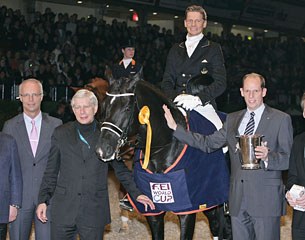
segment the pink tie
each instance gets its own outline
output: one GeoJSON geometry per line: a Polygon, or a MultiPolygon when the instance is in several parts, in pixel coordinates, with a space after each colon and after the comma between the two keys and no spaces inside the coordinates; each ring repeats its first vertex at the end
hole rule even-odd
{"type": "Polygon", "coordinates": [[[31,124],[32,122],[32,128],[30,134],[30,142],[32,150],[34,157],[35,157],[36,152],[38,144],[38,134],[37,129],[35,124],[35,120],[32,119],[31,124]]]}

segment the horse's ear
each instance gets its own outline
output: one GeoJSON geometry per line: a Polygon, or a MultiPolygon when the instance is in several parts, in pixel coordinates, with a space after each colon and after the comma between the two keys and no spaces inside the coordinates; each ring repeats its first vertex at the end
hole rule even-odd
{"type": "Polygon", "coordinates": [[[78,87],[72,87],[70,86],[71,89],[75,92],[76,92],[82,88],[78,87]]]}
{"type": "Polygon", "coordinates": [[[133,78],[135,81],[144,80],[143,73],[143,66],[142,66],[139,71],[135,74],[133,78]]]}
{"type": "Polygon", "coordinates": [[[129,82],[128,90],[131,91],[133,91],[135,88],[136,83],[141,80],[143,80],[143,67],[141,67],[140,71],[135,74],[134,76],[130,77],[128,82],[129,82]]]}
{"type": "Polygon", "coordinates": [[[114,80],[111,68],[107,65],[105,67],[105,71],[104,75],[106,79],[106,81],[107,79],[110,85],[114,82],[114,80]]]}

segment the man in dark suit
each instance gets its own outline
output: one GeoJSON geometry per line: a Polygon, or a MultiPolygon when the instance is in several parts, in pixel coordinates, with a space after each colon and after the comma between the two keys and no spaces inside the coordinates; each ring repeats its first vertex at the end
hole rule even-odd
{"type": "Polygon", "coordinates": [[[3,132],[4,132],[13,136],[17,143],[21,166],[24,188],[23,186],[22,209],[20,209],[17,220],[10,224],[10,240],[29,240],[33,221],[35,225],[35,235],[36,239],[50,240],[50,224],[43,224],[36,218],[35,213],[37,203],[38,193],[44,171],[46,167],[49,152],[51,144],[51,136],[55,128],[62,123],[59,119],[51,117],[46,114],[41,112],[40,108],[43,97],[43,91],[42,84],[37,79],[27,79],[20,84],[19,89],[19,95],[23,108],[23,113],[20,114],[4,123],[3,132]],[[35,132],[35,139],[31,136],[35,132]]]}
{"type": "MultiPolygon", "coordinates": [[[[287,189],[291,189],[294,184],[305,187],[305,132],[295,137],[292,148],[290,159],[289,171],[288,174],[287,189]]],[[[286,194],[286,197],[290,205],[295,208],[293,212],[292,229],[292,240],[305,240],[305,212],[297,209],[299,208],[297,207],[305,209],[305,196],[304,192],[298,197],[294,197],[289,190],[286,194]]],[[[301,106],[303,110],[303,116],[305,119],[305,93],[304,93],[301,100],[301,106]]]]}
{"type": "MultiPolygon", "coordinates": [[[[173,99],[177,106],[181,106],[187,110],[195,110],[205,117],[203,113],[196,107],[210,103],[209,110],[213,106],[213,110],[217,109],[215,99],[225,91],[226,87],[226,71],[222,51],[220,45],[207,39],[203,32],[207,25],[207,12],[200,6],[196,5],[192,5],[186,8],[185,15],[184,25],[187,31],[186,41],[174,45],[170,50],[168,55],[161,88],[166,95],[173,99]],[[209,85],[199,84],[195,93],[191,86],[194,79],[198,82],[206,82],[207,77],[213,80],[209,85]]],[[[220,223],[217,219],[223,215],[222,206],[219,212],[216,208],[203,212],[209,219],[211,229],[215,238],[218,236],[213,226],[220,225],[220,223]]]]}
{"type": "Polygon", "coordinates": [[[15,220],[17,216],[18,210],[22,204],[22,185],[23,187],[21,169],[17,146],[14,138],[4,133],[0,133],[0,240],[6,240],[7,227],[7,223],[15,220]]]}
{"type": "Polygon", "coordinates": [[[190,132],[177,125],[172,117],[168,108],[164,106],[165,114],[169,127],[174,130],[174,136],[182,142],[206,152],[211,152],[227,144],[229,149],[231,164],[231,172],[229,200],[233,234],[233,240],[243,240],[247,239],[252,240],[273,240],[280,239],[280,216],[285,214],[286,207],[284,186],[282,180],[282,171],[288,169],[290,152],[292,143],[292,128],[291,119],[289,115],[266,105],[263,101],[267,91],[265,87],[265,79],[260,75],[255,73],[251,73],[244,76],[243,81],[243,85],[240,91],[246,102],[247,109],[228,114],[226,121],[223,128],[208,136],[190,132]],[[254,127],[253,131],[257,134],[264,135],[264,144],[255,148],[255,155],[257,159],[261,159],[260,164],[261,169],[253,170],[243,170],[241,167],[241,159],[238,150],[238,140],[235,136],[243,135],[250,118],[250,112],[254,112],[254,127]]]}
{"type": "Polygon", "coordinates": [[[168,56],[161,86],[162,89],[172,100],[180,94],[185,94],[175,99],[178,104],[188,108],[187,110],[191,110],[199,104],[197,103],[205,103],[210,101],[214,108],[216,107],[215,98],[222,94],[226,88],[226,70],[224,64],[224,60],[221,48],[219,44],[209,41],[202,32],[207,27],[207,15],[204,9],[201,6],[193,5],[186,8],[185,15],[184,25],[187,31],[186,41],[179,44],[175,44],[170,50],[168,56]],[[188,87],[188,81],[192,78],[207,74],[210,75],[215,81],[207,87],[202,89],[199,93],[193,96],[188,87]]]}
{"type": "Polygon", "coordinates": [[[147,207],[154,209],[154,205],[151,200],[140,192],[133,181],[131,174],[123,162],[114,160],[108,164],[98,159],[95,150],[95,146],[100,133],[98,123],[94,118],[98,108],[98,103],[97,99],[93,93],[84,89],[76,92],[71,101],[71,105],[76,118],[76,121],[65,124],[57,128],[52,137],[52,145],[47,166],[39,192],[39,205],[36,212],[39,219],[43,222],[47,222],[46,210],[51,199],[53,205],[51,211],[51,240],[59,240],[73,239],[78,232],[81,239],[88,240],[102,240],[105,225],[110,223],[110,212],[108,191],[107,187],[108,167],[110,163],[113,168],[116,175],[130,194],[147,207]]]}

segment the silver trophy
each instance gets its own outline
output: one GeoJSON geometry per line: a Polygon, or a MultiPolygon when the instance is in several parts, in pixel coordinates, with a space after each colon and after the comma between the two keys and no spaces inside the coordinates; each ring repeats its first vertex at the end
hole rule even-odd
{"type": "Polygon", "coordinates": [[[255,154],[255,147],[257,146],[261,146],[263,136],[261,135],[256,134],[252,135],[244,135],[238,136],[239,140],[237,148],[239,151],[241,158],[242,169],[251,170],[256,169],[260,169],[260,160],[262,159],[256,159],[255,154]]]}

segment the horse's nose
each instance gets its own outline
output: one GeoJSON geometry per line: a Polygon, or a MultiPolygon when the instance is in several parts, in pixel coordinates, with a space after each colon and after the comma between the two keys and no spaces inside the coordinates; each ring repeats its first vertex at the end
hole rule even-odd
{"type": "Polygon", "coordinates": [[[96,152],[99,158],[102,159],[103,157],[103,152],[101,148],[102,147],[97,147],[96,150],[96,152]]]}
{"type": "Polygon", "coordinates": [[[113,155],[114,151],[112,146],[107,144],[106,143],[105,150],[105,154],[106,156],[110,156],[113,155]]]}
{"type": "Polygon", "coordinates": [[[104,144],[103,149],[101,148],[103,147],[98,147],[96,148],[96,152],[100,159],[107,158],[108,158],[114,154],[114,151],[112,146],[108,144],[104,144]]]}

